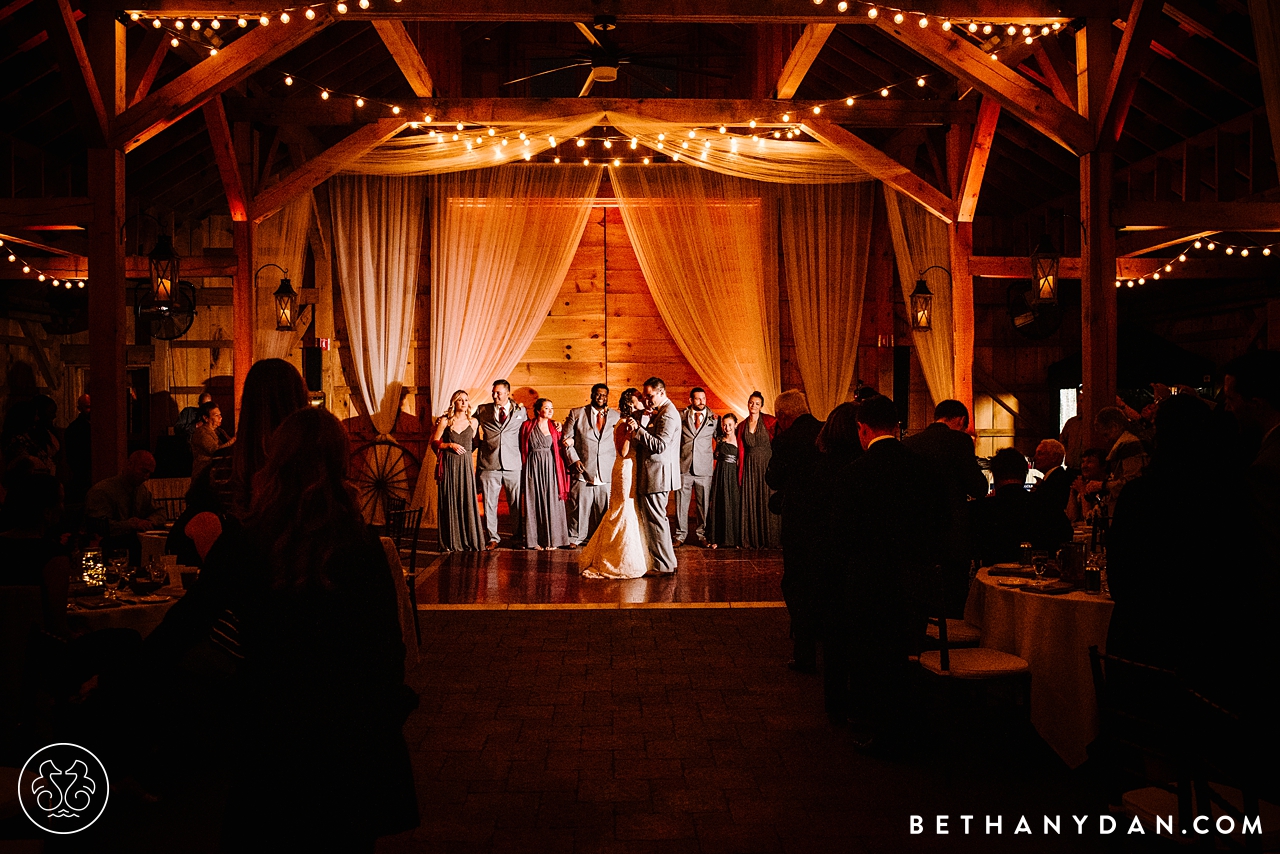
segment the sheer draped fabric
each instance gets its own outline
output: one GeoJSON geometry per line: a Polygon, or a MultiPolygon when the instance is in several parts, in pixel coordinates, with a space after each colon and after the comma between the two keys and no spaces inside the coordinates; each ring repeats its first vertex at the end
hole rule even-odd
{"type": "Polygon", "coordinates": [[[425,180],[418,178],[371,176],[337,176],[329,181],[335,267],[361,399],[379,435],[391,432],[397,414],[413,328],[417,273],[420,258],[425,204],[425,180]]]}
{"type": "Polygon", "coordinates": [[[742,416],[751,391],[760,390],[770,402],[780,391],[777,267],[777,208],[775,194],[766,186],[694,168],[610,167],[610,177],[617,196],[622,217],[662,319],[686,359],[712,390],[742,416]]]}
{"type": "MultiPolygon", "coordinates": [[[[904,298],[910,307],[910,296],[922,271],[935,265],[951,270],[950,247],[947,226],[915,202],[884,185],[888,219],[904,298]]],[[[954,381],[954,360],[950,279],[940,271],[934,270],[924,277],[933,296],[931,331],[913,331],[913,339],[929,391],[935,404],[953,397],[954,381]]]]}
{"type": "MultiPolygon", "coordinates": [[[[474,405],[487,400],[492,380],[508,375],[531,344],[563,282],[586,227],[602,173],[601,167],[518,166],[454,173],[431,179],[431,315],[430,320],[431,402],[441,412],[455,389],[467,389],[474,405]]],[[[425,465],[416,498],[428,511],[423,515],[434,518],[435,484],[431,467],[425,465]]]]}
{"type": "MultiPolygon", "coordinates": [[[[266,264],[276,264],[287,270],[295,292],[301,288],[306,256],[308,234],[313,218],[313,195],[309,191],[298,196],[258,226],[253,242],[254,270],[258,270],[266,264]]],[[[273,268],[266,268],[257,278],[255,292],[255,326],[254,359],[287,358],[301,331],[277,332],[274,295],[284,274],[273,268]]]]}
{"type": "Polygon", "coordinates": [[[781,188],[781,248],[797,362],[812,415],[824,421],[831,410],[847,399],[854,374],[859,339],[875,187],[872,183],[817,185],[791,185],[781,188]]]}

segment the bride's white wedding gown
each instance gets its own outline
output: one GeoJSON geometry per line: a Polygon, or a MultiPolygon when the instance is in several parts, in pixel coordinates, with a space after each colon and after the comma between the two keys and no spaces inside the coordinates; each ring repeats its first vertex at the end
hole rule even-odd
{"type": "Polygon", "coordinates": [[[633,443],[625,456],[619,456],[613,467],[609,507],[593,535],[580,552],[579,563],[583,576],[588,578],[631,579],[642,577],[648,568],[648,549],[643,537],[635,502],[635,477],[636,455],[633,443]]]}

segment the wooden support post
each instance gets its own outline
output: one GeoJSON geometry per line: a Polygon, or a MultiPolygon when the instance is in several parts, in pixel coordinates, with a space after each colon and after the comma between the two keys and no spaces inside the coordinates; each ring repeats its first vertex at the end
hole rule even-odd
{"type": "MultiPolygon", "coordinates": [[[[254,280],[255,263],[254,252],[254,239],[256,226],[249,218],[241,221],[233,221],[233,244],[237,257],[236,273],[233,281],[232,322],[233,342],[233,394],[237,425],[245,379],[253,363],[256,299],[254,280]]],[[[250,178],[257,174],[254,167],[252,130],[250,124],[241,122],[233,127],[233,141],[241,179],[250,178]]],[[[252,192],[254,187],[245,187],[245,191],[252,192]]]]}
{"type": "MultiPolygon", "coordinates": [[[[1087,433],[1097,440],[1093,430],[1094,418],[1099,410],[1114,403],[1117,377],[1117,308],[1115,282],[1115,233],[1110,220],[1112,180],[1112,156],[1109,150],[1101,149],[1083,155],[1080,159],[1080,218],[1085,230],[1081,259],[1083,396],[1080,414],[1085,423],[1087,433]]],[[[1096,129],[1104,119],[1106,91],[1111,71],[1110,22],[1103,18],[1089,18],[1085,29],[1077,34],[1077,69],[1078,99],[1082,113],[1096,129]]]]}
{"type": "Polygon", "coordinates": [[[1258,68],[1262,81],[1263,95],[1270,126],[1272,144],[1278,167],[1280,167],[1280,0],[1249,0],[1248,4],[1258,61],[1258,68]]]}
{"type": "MultiPolygon", "coordinates": [[[[974,423],[973,379],[974,363],[975,315],[973,281],[969,266],[973,245],[972,222],[957,221],[948,225],[952,287],[953,349],[953,397],[965,404],[970,413],[970,421],[974,423]]],[[[984,133],[984,125],[973,128],[963,125],[952,125],[947,134],[947,169],[953,194],[957,196],[967,191],[963,182],[968,182],[973,166],[972,148],[979,144],[979,134],[984,133]]],[[[988,122],[994,131],[994,117],[988,122]]],[[[988,137],[984,142],[989,149],[990,141],[988,137]]],[[[998,115],[998,105],[992,110],[998,115]]],[[[981,117],[987,111],[980,111],[981,117]]],[[[976,188],[973,192],[976,201],[976,188]]]]}
{"type": "MultiPolygon", "coordinates": [[[[92,472],[94,482],[116,475],[123,469],[127,448],[126,414],[129,400],[126,361],[125,255],[122,230],[125,205],[125,157],[121,148],[90,148],[88,152],[88,188],[93,207],[93,219],[89,226],[89,263],[94,272],[89,287],[89,330],[92,472]]],[[[108,125],[123,111],[125,78],[125,28],[106,10],[90,12],[85,41],[85,48],[108,125]]]]}

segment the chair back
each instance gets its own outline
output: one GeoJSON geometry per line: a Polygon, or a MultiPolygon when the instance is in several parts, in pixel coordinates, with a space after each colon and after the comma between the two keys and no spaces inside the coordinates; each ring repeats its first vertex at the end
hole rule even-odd
{"type": "Polygon", "coordinates": [[[164,509],[168,521],[174,521],[178,519],[186,509],[186,499],[183,497],[161,497],[153,499],[156,505],[164,509]]]}
{"type": "Polygon", "coordinates": [[[928,586],[930,593],[928,597],[930,607],[927,611],[927,624],[936,626],[938,634],[939,665],[942,672],[946,673],[950,671],[950,654],[948,636],[945,579],[943,567],[939,565],[933,568],[933,584],[928,586]]]}

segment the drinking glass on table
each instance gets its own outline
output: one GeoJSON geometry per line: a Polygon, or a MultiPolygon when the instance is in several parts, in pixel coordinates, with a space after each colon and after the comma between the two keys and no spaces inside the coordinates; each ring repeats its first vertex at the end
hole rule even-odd
{"type": "Polygon", "coordinates": [[[107,551],[107,565],[104,578],[107,588],[108,598],[117,598],[119,586],[128,569],[129,561],[129,551],[122,549],[107,551]]]}
{"type": "Polygon", "coordinates": [[[1031,563],[1037,580],[1043,579],[1050,562],[1050,557],[1048,551],[1037,551],[1031,551],[1031,563]]]}

